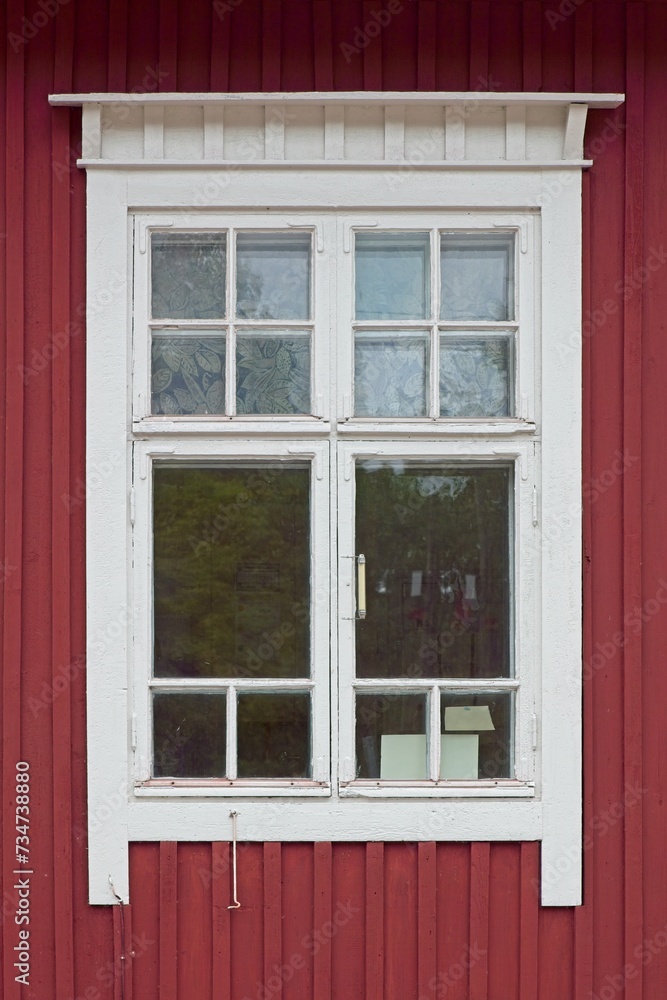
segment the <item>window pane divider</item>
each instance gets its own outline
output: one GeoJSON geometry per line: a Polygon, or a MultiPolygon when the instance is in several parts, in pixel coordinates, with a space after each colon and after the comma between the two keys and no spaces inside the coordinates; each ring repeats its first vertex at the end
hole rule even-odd
{"type": "Polygon", "coordinates": [[[226,777],[230,780],[236,779],[237,775],[237,702],[236,691],[234,687],[230,686],[227,691],[226,698],[226,707],[227,711],[226,718],[226,777]]]}
{"type": "Polygon", "coordinates": [[[365,679],[354,679],[353,684],[356,690],[402,691],[402,693],[419,692],[433,688],[441,691],[445,689],[460,690],[486,690],[492,688],[498,690],[517,690],[520,685],[518,678],[471,678],[465,679],[455,678],[426,678],[420,679],[409,678],[365,679]]]}
{"type": "Polygon", "coordinates": [[[237,677],[229,678],[152,678],[149,683],[152,689],[176,690],[180,692],[218,690],[222,689],[247,690],[311,690],[314,686],[314,681],[310,678],[248,678],[237,677]]]}
{"type": "Polygon", "coordinates": [[[428,759],[429,771],[431,780],[436,781],[440,778],[440,689],[436,683],[430,688],[429,695],[429,708],[428,759]]]}

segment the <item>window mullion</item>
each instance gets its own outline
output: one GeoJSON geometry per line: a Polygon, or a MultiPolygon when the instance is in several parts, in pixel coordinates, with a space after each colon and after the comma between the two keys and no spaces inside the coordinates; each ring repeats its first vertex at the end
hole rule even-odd
{"type": "Polygon", "coordinates": [[[227,722],[226,745],[226,775],[228,779],[233,780],[237,778],[237,697],[236,687],[232,684],[227,689],[227,722]]]}
{"type": "Polygon", "coordinates": [[[226,369],[226,413],[231,416],[236,414],[236,327],[235,323],[236,303],[236,230],[230,227],[228,238],[229,244],[228,257],[228,271],[229,277],[227,295],[227,315],[228,319],[227,334],[226,369]]]}

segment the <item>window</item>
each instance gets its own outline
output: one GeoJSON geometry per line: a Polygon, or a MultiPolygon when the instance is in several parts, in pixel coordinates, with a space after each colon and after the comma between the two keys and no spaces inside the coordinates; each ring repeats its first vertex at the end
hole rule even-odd
{"type": "Polygon", "coordinates": [[[307,217],[297,211],[268,225],[266,215],[134,216],[133,224],[146,238],[134,254],[135,593],[144,612],[135,627],[133,677],[138,739],[134,794],[268,795],[281,794],[402,797],[535,794],[535,756],[526,739],[536,712],[535,597],[515,587],[516,562],[534,549],[533,492],[536,488],[535,424],[517,416],[519,389],[526,407],[535,408],[535,213],[517,219],[479,213],[474,220],[453,212],[355,214],[342,224],[340,211],[307,217]],[[219,439],[229,420],[252,423],[253,443],[219,439]],[[331,745],[330,714],[338,719],[339,745],[331,745]],[[139,439],[145,425],[160,433],[149,445],[139,439]],[[338,655],[332,662],[328,636],[338,629],[338,655]],[[532,444],[516,446],[517,433],[530,435],[532,444]],[[520,478],[521,460],[532,473],[520,478]]]}
{"type": "Polygon", "coordinates": [[[108,876],[126,899],[128,843],[134,839],[228,839],[230,808],[238,812],[241,839],[542,840],[543,903],[564,906],[580,899],[581,848],[580,745],[580,359],[572,339],[580,328],[580,179],[585,105],[615,106],[614,95],[363,95],[264,96],[170,95],[53,99],[84,104],[84,143],[88,156],[88,466],[113,468],[102,488],[88,494],[90,899],[110,903],[108,876]]]}

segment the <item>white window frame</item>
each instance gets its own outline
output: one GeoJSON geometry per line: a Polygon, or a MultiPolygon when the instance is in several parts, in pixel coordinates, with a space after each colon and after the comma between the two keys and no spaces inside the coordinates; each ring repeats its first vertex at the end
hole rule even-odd
{"type": "MultiPolygon", "coordinates": [[[[358,453],[428,455],[428,459],[509,461],[515,464],[516,585],[520,595],[517,667],[522,699],[533,699],[536,711],[520,710],[518,773],[513,787],[483,787],[478,781],[421,795],[354,794],[339,786],[335,761],[326,795],[290,797],[284,808],[259,794],[238,797],[239,837],[244,840],[537,840],[542,842],[542,903],[573,906],[581,901],[581,467],[581,306],[581,169],[589,165],[582,155],[586,107],[616,107],[620,95],[468,94],[363,94],[284,95],[60,95],[53,104],[82,104],[88,185],[88,357],[87,470],[111,469],[101,488],[88,491],[88,789],[91,904],[129,898],[128,853],[132,840],[229,840],[232,797],[204,789],[147,791],[133,769],[135,742],[141,776],[146,777],[147,719],[131,709],[139,675],[146,677],[147,564],[132,575],[132,517],[145,540],[150,506],[149,478],[133,484],[133,450],[145,466],[164,456],[213,459],[265,455],[316,456],[336,434],[346,458],[358,453]],[[535,364],[521,346],[519,408],[515,418],[498,421],[419,420],[406,431],[405,422],[357,420],[350,414],[338,424],[315,392],[316,417],[272,421],[227,419],[179,421],[177,438],[168,420],[149,417],[127,387],[146,384],[147,354],[132,355],[131,330],[136,319],[133,256],[133,221],[150,213],[178,218],[256,214],[257,191],[262,191],[261,212],[287,221],[337,205],[342,229],[362,223],[368,214],[434,216],[439,220],[460,215],[464,231],[483,219],[517,231],[535,270],[530,283],[520,282],[528,314],[534,314],[535,364]],[[526,595],[526,576],[534,572],[538,583],[526,595]]],[[[337,372],[331,392],[341,407],[350,390],[344,356],[336,355],[337,372]]],[[[348,292],[351,255],[330,274],[331,301],[340,302],[341,281],[348,292]]],[[[338,509],[331,507],[330,562],[335,565],[338,509]]],[[[332,621],[339,620],[338,595],[329,578],[332,621]]],[[[339,636],[331,632],[332,662],[337,663],[339,636]]],[[[349,483],[342,485],[341,502],[351,504],[349,483]]],[[[338,719],[333,715],[332,746],[337,746],[338,719]]],[[[351,349],[351,321],[341,351],[351,349]]],[[[523,304],[520,337],[525,341],[523,304]]]]}

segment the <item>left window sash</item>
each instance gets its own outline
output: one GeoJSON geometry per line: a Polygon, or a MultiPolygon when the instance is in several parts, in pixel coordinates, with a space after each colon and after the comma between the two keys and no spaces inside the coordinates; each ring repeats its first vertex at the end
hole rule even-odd
{"type": "Polygon", "coordinates": [[[326,593],[329,570],[329,468],[327,443],[198,441],[135,442],[133,460],[132,588],[134,607],[133,647],[134,785],[135,795],[209,794],[230,795],[330,794],[329,607],[317,596],[326,593]],[[260,747],[259,728],[267,735],[260,747]]]}

